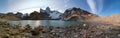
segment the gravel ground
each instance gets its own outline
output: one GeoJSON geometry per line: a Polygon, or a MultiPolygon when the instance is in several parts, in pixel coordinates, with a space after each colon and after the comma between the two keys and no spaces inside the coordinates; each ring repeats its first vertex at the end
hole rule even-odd
{"type": "Polygon", "coordinates": [[[20,25],[11,25],[8,23],[4,22],[0,22],[0,30],[1,34],[0,32],[0,38],[120,38],[120,26],[111,25],[109,24],[95,23],[87,23],[75,25],[70,26],[66,27],[60,27],[46,26],[40,26],[32,28],[30,27],[32,26],[27,25],[24,27],[20,25]]]}

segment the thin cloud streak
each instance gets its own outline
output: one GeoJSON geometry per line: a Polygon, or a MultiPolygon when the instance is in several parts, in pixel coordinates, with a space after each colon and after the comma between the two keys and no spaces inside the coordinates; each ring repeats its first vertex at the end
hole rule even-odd
{"type": "Polygon", "coordinates": [[[95,1],[93,0],[87,0],[87,2],[92,12],[92,13],[96,13],[96,8],[95,1]]]}

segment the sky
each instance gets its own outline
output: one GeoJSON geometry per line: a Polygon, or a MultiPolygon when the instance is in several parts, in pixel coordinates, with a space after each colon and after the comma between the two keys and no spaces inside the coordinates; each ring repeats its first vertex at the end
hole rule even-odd
{"type": "Polygon", "coordinates": [[[29,13],[35,10],[38,11],[39,11],[40,8],[46,9],[44,8],[49,7],[53,10],[57,10],[61,12],[62,13],[64,13],[65,10],[70,8],[75,7],[80,8],[89,12],[96,14],[100,16],[106,16],[114,14],[120,14],[120,0],[0,0],[0,13],[14,12],[18,12],[19,11],[23,13],[29,13]]]}

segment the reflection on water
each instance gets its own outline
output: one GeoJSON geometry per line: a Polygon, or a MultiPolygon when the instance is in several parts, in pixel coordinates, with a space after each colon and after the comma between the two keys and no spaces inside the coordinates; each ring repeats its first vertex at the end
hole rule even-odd
{"type": "Polygon", "coordinates": [[[35,21],[35,26],[39,26],[40,25],[40,21],[35,21]]]}
{"type": "Polygon", "coordinates": [[[21,20],[17,21],[9,21],[7,22],[13,25],[15,24],[16,26],[18,24],[23,25],[27,25],[28,24],[34,27],[35,26],[40,26],[38,25],[47,26],[53,26],[57,27],[60,26],[58,27],[65,26],[80,24],[82,22],[74,21],[68,21],[56,20],[21,20]]]}

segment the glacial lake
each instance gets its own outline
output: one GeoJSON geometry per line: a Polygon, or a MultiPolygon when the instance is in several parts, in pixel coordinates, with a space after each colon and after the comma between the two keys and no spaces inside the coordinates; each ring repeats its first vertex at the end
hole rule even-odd
{"type": "Polygon", "coordinates": [[[33,27],[41,25],[44,26],[50,26],[59,27],[63,27],[73,25],[81,24],[83,22],[75,21],[69,21],[57,20],[19,20],[17,21],[8,21],[8,23],[10,23],[12,25],[19,25],[17,24],[24,26],[28,24],[33,27]]]}

